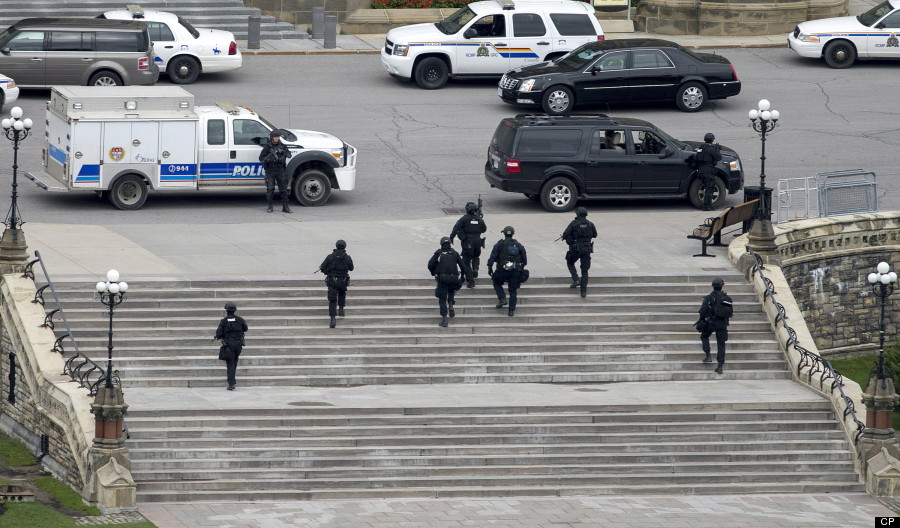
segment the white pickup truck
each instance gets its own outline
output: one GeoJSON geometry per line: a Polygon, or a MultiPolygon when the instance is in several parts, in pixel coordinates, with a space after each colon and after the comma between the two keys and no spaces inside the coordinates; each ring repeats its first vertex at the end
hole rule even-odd
{"type": "MultiPolygon", "coordinates": [[[[139,209],[147,199],[149,188],[161,192],[214,191],[257,191],[265,189],[263,167],[259,161],[260,141],[267,141],[270,131],[277,128],[250,108],[223,103],[212,106],[194,106],[194,96],[180,87],[89,87],[68,86],[52,88],[47,108],[46,144],[42,153],[43,172],[26,172],[27,177],[48,191],[107,191],[111,203],[122,210],[139,209]]],[[[287,174],[291,175],[292,196],[303,205],[314,206],[326,204],[333,189],[349,191],[355,187],[357,149],[334,136],[320,132],[280,128],[283,140],[294,155],[288,161],[287,174]]]]}

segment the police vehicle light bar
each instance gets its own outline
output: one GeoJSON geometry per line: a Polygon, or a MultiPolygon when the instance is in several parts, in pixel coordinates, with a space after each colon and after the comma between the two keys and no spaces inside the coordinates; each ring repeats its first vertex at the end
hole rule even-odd
{"type": "Polygon", "coordinates": [[[500,4],[504,10],[514,10],[515,8],[514,1],[512,0],[498,0],[500,4]]]}
{"type": "Polygon", "coordinates": [[[140,5],[134,4],[130,4],[126,6],[128,11],[131,13],[133,18],[144,18],[145,13],[144,12],[140,5]]]}
{"type": "Polygon", "coordinates": [[[228,113],[232,115],[240,115],[240,109],[236,106],[230,103],[226,102],[217,102],[216,105],[228,113]]]}

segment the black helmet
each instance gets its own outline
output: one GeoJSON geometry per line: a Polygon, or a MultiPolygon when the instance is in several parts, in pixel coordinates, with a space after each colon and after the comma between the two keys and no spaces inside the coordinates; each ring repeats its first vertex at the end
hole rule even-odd
{"type": "Polygon", "coordinates": [[[709,143],[711,143],[715,141],[715,136],[714,134],[710,132],[711,133],[706,133],[704,137],[704,142],[709,143]]]}
{"type": "Polygon", "coordinates": [[[440,245],[443,246],[447,245],[448,246],[452,245],[452,242],[450,238],[448,237],[442,237],[440,240],[440,245]]]}
{"type": "Polygon", "coordinates": [[[724,280],[720,278],[714,278],[712,282],[712,287],[717,290],[721,289],[724,285],[724,280]]]}
{"type": "Polygon", "coordinates": [[[589,214],[588,213],[587,209],[584,207],[578,207],[576,210],[576,215],[580,217],[585,217],[589,214]]]}
{"type": "Polygon", "coordinates": [[[346,241],[340,239],[336,241],[335,246],[338,249],[345,249],[347,245],[346,241]]]}
{"type": "Polygon", "coordinates": [[[281,131],[278,129],[274,129],[270,132],[269,136],[272,137],[281,137],[281,131]]]}
{"type": "Polygon", "coordinates": [[[472,202],[468,202],[467,204],[466,202],[465,208],[466,212],[471,214],[476,212],[478,208],[476,203],[472,202]]]}
{"type": "Polygon", "coordinates": [[[224,307],[225,311],[231,313],[236,311],[236,307],[235,303],[231,302],[227,302],[224,307]]]}
{"type": "Polygon", "coordinates": [[[511,236],[515,234],[515,229],[511,226],[506,226],[501,232],[506,236],[511,236]]]}

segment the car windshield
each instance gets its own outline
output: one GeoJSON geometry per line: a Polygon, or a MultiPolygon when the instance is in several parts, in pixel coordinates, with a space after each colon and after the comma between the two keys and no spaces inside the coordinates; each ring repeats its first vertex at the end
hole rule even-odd
{"type": "Polygon", "coordinates": [[[180,25],[184,27],[194,38],[199,38],[200,34],[198,30],[194,28],[191,24],[180,16],[178,16],[177,19],[180,25]]]}
{"type": "Polygon", "coordinates": [[[671,136],[662,130],[658,128],[654,128],[653,130],[662,137],[669,142],[675,145],[680,149],[683,150],[687,144],[671,136]]]}
{"type": "Polygon", "coordinates": [[[466,6],[460,9],[441,22],[435,23],[435,26],[443,33],[449,35],[455,34],[470,21],[475,17],[475,13],[466,6]]]}
{"type": "Polygon", "coordinates": [[[294,134],[289,131],[285,129],[280,129],[260,115],[258,115],[259,120],[264,124],[271,130],[279,129],[282,134],[282,138],[286,141],[292,142],[297,140],[297,138],[294,134]]]}
{"type": "Polygon", "coordinates": [[[607,51],[603,49],[593,49],[594,43],[589,43],[575,49],[557,60],[556,64],[570,68],[574,70],[583,68],[595,60],[599,56],[607,51]]]}
{"type": "Polygon", "coordinates": [[[0,43],[4,42],[9,39],[14,30],[15,29],[11,26],[1,33],[0,34],[0,43]]]}
{"type": "Polygon", "coordinates": [[[888,0],[857,16],[857,20],[862,24],[866,26],[871,26],[885,15],[893,10],[893,8],[888,0]]]}

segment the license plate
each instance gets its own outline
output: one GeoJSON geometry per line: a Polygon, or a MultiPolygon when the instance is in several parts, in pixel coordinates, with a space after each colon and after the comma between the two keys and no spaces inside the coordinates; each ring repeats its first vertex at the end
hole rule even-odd
{"type": "Polygon", "coordinates": [[[501,96],[502,98],[503,93],[503,89],[498,87],[497,92],[498,96],[501,96]]]}

